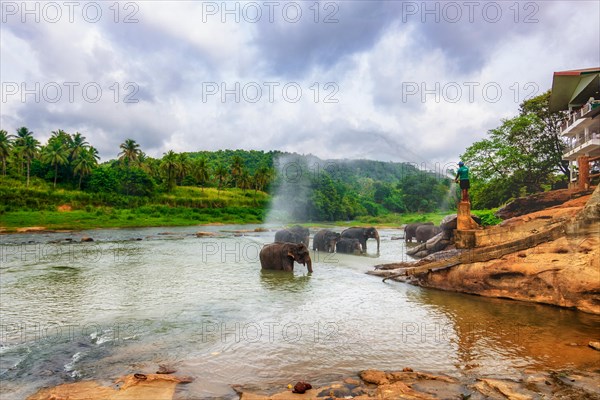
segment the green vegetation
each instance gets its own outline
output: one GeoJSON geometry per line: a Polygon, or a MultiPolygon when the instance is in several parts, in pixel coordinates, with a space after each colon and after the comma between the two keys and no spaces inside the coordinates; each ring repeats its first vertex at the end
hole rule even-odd
{"type": "Polygon", "coordinates": [[[477,142],[468,147],[462,157],[471,170],[471,197],[474,208],[491,208],[500,206],[512,199],[547,190],[566,187],[569,174],[568,164],[561,159],[566,146],[560,136],[559,125],[564,117],[563,112],[549,112],[550,91],[521,103],[519,115],[510,119],[503,120],[500,127],[488,131],[488,138],[477,142]]]}
{"type": "Polygon", "coordinates": [[[148,157],[134,139],[126,139],[120,144],[117,158],[98,165],[98,152],[81,133],[70,134],[62,130],[53,131],[46,144],[42,145],[25,126],[12,135],[0,129],[0,159],[2,163],[2,176],[0,180],[0,206],[1,226],[8,228],[31,225],[52,228],[75,228],[159,225],[186,225],[213,222],[243,223],[264,221],[272,196],[290,208],[287,217],[298,222],[321,221],[397,221],[397,213],[430,213],[436,211],[444,204],[454,204],[454,200],[448,201],[450,182],[445,175],[423,170],[411,164],[378,162],[366,160],[321,160],[316,157],[277,152],[231,150],[178,153],[167,151],[160,160],[148,157]],[[70,212],[57,212],[61,206],[70,212]]]}

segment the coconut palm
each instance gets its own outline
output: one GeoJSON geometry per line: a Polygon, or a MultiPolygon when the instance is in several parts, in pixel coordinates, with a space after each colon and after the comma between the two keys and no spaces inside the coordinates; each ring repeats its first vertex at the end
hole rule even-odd
{"type": "Polygon", "coordinates": [[[18,169],[18,173],[22,175],[25,163],[22,151],[27,137],[34,135],[28,128],[23,126],[17,129],[14,142],[13,149],[15,156],[17,160],[18,169]]]}
{"type": "Polygon", "coordinates": [[[40,144],[38,140],[33,137],[33,132],[29,132],[29,135],[24,136],[19,147],[18,151],[26,164],[27,168],[27,177],[26,186],[29,186],[30,178],[30,168],[32,160],[37,156],[40,144]]]}
{"type": "Polygon", "coordinates": [[[68,163],[69,151],[67,146],[58,136],[54,136],[49,139],[47,146],[45,146],[42,152],[42,161],[51,165],[54,166],[54,188],[56,188],[57,179],[58,173],[58,167],[64,165],[68,163]]]}
{"type": "Polygon", "coordinates": [[[263,191],[271,179],[273,174],[271,169],[265,166],[258,168],[253,177],[254,183],[255,192],[259,190],[263,191]]]}
{"type": "Polygon", "coordinates": [[[81,185],[83,177],[90,175],[94,167],[96,167],[99,159],[98,151],[92,146],[83,149],[80,153],[78,157],[75,161],[74,166],[74,174],[79,175],[79,189],[81,189],[81,185]]]}
{"type": "Polygon", "coordinates": [[[81,133],[77,132],[73,136],[70,145],[70,158],[72,162],[76,162],[79,158],[82,153],[88,148],[89,144],[81,133]]]}
{"type": "Polygon", "coordinates": [[[235,186],[238,187],[239,181],[238,183],[239,178],[241,175],[244,168],[244,162],[242,158],[238,155],[236,155],[232,157],[231,172],[232,177],[234,181],[235,186]]]}
{"type": "Polygon", "coordinates": [[[204,184],[209,180],[209,170],[206,158],[203,157],[198,159],[193,163],[192,172],[193,176],[201,187],[202,192],[204,188],[204,184]]]}
{"type": "Polygon", "coordinates": [[[120,161],[125,162],[127,166],[131,163],[136,163],[139,159],[142,153],[140,146],[135,140],[131,139],[126,139],[120,146],[121,151],[118,155],[120,161]]]}
{"type": "Polygon", "coordinates": [[[186,176],[190,173],[191,169],[191,165],[190,160],[187,154],[188,153],[181,153],[177,154],[177,175],[179,179],[180,184],[186,176]]]}
{"type": "Polygon", "coordinates": [[[244,168],[241,172],[238,178],[239,187],[245,191],[246,190],[250,188],[252,183],[251,177],[248,171],[244,168]]]}
{"type": "Polygon", "coordinates": [[[218,191],[220,191],[223,185],[224,184],[229,173],[228,169],[222,164],[220,164],[215,167],[214,174],[218,182],[218,191]]]}
{"type": "Polygon", "coordinates": [[[6,162],[10,154],[12,146],[11,137],[6,130],[0,130],[0,160],[2,160],[2,166],[3,176],[6,176],[6,162]]]}
{"type": "Polygon", "coordinates": [[[167,174],[167,190],[171,191],[175,185],[174,182],[177,173],[178,163],[178,159],[177,154],[170,150],[166,153],[162,153],[164,154],[160,166],[163,171],[167,174]]]}

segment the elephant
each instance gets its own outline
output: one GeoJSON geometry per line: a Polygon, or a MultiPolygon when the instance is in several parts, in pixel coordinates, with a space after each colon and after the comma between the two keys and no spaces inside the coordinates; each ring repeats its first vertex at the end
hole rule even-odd
{"type": "Polygon", "coordinates": [[[352,254],[357,252],[362,255],[362,247],[359,239],[341,238],[336,244],[336,253],[343,253],[352,254]]]}
{"type": "Polygon", "coordinates": [[[290,228],[277,231],[275,235],[275,242],[303,243],[308,247],[309,245],[309,230],[298,225],[297,225],[290,228]]]}
{"type": "Polygon", "coordinates": [[[373,227],[366,228],[356,227],[352,227],[345,230],[341,232],[341,238],[358,239],[362,247],[362,250],[365,254],[367,251],[367,247],[366,243],[369,238],[375,238],[377,241],[377,253],[379,253],[380,245],[380,238],[377,230],[373,227]]]}
{"type": "Polygon", "coordinates": [[[298,225],[296,225],[289,228],[287,229],[290,231],[295,234],[301,238],[302,238],[301,242],[305,244],[308,248],[309,247],[310,235],[309,229],[298,225]]]}
{"type": "Polygon", "coordinates": [[[331,253],[335,252],[336,243],[340,238],[340,234],[327,229],[323,229],[316,233],[313,238],[313,250],[324,251],[331,253]]]}
{"type": "Polygon", "coordinates": [[[274,270],[293,271],[294,262],[304,265],[307,265],[308,272],[312,274],[312,262],[310,256],[309,249],[302,243],[297,243],[275,242],[264,246],[261,250],[259,256],[262,269],[274,270]]]}
{"type": "Polygon", "coordinates": [[[417,243],[423,243],[425,242],[442,231],[440,227],[432,225],[422,225],[417,228],[415,234],[416,239],[417,243]]]}
{"type": "Polygon", "coordinates": [[[433,225],[433,223],[431,222],[426,222],[424,223],[413,223],[407,224],[404,228],[404,234],[405,242],[412,242],[412,238],[416,236],[416,230],[419,226],[426,225],[433,225]]]}

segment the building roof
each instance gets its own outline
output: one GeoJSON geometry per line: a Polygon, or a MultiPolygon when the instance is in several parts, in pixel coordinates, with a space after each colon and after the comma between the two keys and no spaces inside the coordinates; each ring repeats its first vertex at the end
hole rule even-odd
{"type": "Polygon", "coordinates": [[[550,111],[556,111],[566,110],[570,107],[577,107],[585,104],[590,97],[600,100],[600,66],[594,68],[590,68],[555,72],[553,77],[552,90],[550,98],[550,111]]]}

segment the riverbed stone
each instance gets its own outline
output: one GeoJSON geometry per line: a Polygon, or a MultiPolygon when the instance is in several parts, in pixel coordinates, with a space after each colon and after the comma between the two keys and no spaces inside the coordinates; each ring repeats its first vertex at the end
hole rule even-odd
{"type": "Polygon", "coordinates": [[[389,382],[385,372],[378,370],[368,369],[370,370],[365,370],[360,372],[360,377],[364,382],[379,385],[388,384],[389,382]]]}
{"type": "Polygon", "coordinates": [[[600,342],[596,341],[590,341],[588,344],[589,347],[595,350],[600,351],[600,342]]]}

